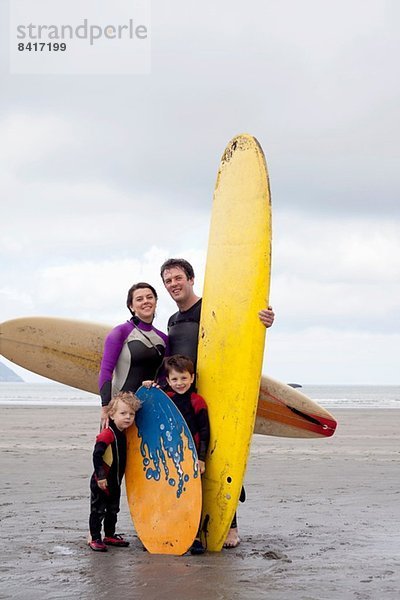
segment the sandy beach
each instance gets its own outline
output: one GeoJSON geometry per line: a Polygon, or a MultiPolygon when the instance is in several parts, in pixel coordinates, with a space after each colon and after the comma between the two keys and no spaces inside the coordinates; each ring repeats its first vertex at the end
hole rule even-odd
{"type": "Polygon", "coordinates": [[[136,536],[123,498],[118,528],[132,542],[129,549],[112,549],[105,554],[93,553],[85,544],[89,503],[88,483],[91,470],[91,453],[99,416],[97,408],[10,407],[0,406],[1,484],[0,490],[1,528],[0,598],[26,599],[87,598],[173,598],[302,600],[387,599],[399,600],[400,594],[400,499],[399,476],[400,450],[399,442],[400,410],[336,410],[339,427],[334,438],[321,440],[299,440],[254,436],[246,480],[247,502],[239,507],[239,520],[242,542],[237,549],[196,557],[188,555],[181,557],[154,556],[144,552],[136,536]]]}

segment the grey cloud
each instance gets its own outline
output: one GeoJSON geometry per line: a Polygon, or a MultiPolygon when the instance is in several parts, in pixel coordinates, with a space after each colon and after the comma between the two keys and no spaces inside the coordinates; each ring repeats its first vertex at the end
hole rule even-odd
{"type": "Polygon", "coordinates": [[[301,9],[297,2],[268,3],[256,2],[247,8],[223,1],[217,5],[205,3],[201,10],[193,1],[179,6],[157,6],[153,16],[153,70],[151,76],[83,77],[21,77],[3,76],[3,108],[38,113],[53,113],[66,119],[78,133],[77,141],[40,163],[34,161],[17,175],[25,181],[94,181],[114,187],[130,195],[146,190],[183,210],[189,197],[193,206],[208,208],[218,164],[224,146],[235,133],[247,131],[256,135],[264,148],[270,168],[273,195],[282,207],[295,206],[311,212],[398,212],[399,177],[397,167],[399,81],[393,74],[397,71],[398,35],[394,25],[397,9],[393,3],[371,2],[336,3],[304,2],[301,9]]]}

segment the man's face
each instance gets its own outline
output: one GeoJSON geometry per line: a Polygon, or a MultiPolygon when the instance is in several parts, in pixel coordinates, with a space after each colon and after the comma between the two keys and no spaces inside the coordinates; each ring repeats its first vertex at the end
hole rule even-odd
{"type": "Polygon", "coordinates": [[[193,292],[194,279],[189,279],[184,271],[178,267],[174,267],[165,270],[163,274],[163,282],[168,292],[175,302],[179,303],[183,303],[190,298],[193,292]]]}

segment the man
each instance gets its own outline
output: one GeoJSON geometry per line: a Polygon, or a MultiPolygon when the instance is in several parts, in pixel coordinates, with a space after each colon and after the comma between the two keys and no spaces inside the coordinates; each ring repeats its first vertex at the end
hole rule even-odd
{"type": "MultiPolygon", "coordinates": [[[[169,350],[171,355],[180,354],[190,357],[196,367],[197,361],[197,353],[199,326],[201,311],[201,298],[194,293],[194,271],[192,265],[184,259],[168,259],[161,267],[161,277],[165,287],[172,298],[176,303],[179,310],[171,316],[168,322],[169,350]]],[[[224,544],[225,548],[233,548],[239,545],[240,541],[235,514],[231,526],[224,544]]],[[[274,313],[271,307],[259,311],[258,316],[265,327],[270,327],[274,320],[274,313]]],[[[241,495],[244,500],[244,488],[241,495]]]]}

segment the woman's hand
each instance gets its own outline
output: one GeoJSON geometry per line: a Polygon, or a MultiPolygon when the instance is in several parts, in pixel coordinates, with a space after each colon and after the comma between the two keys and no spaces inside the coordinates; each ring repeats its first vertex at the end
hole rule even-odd
{"type": "Polygon", "coordinates": [[[101,431],[109,426],[108,407],[106,406],[102,406],[101,410],[100,425],[100,431],[101,431]]]}
{"type": "Polygon", "coordinates": [[[205,462],[201,460],[198,460],[198,463],[201,476],[203,473],[204,475],[205,469],[205,462]]]}

